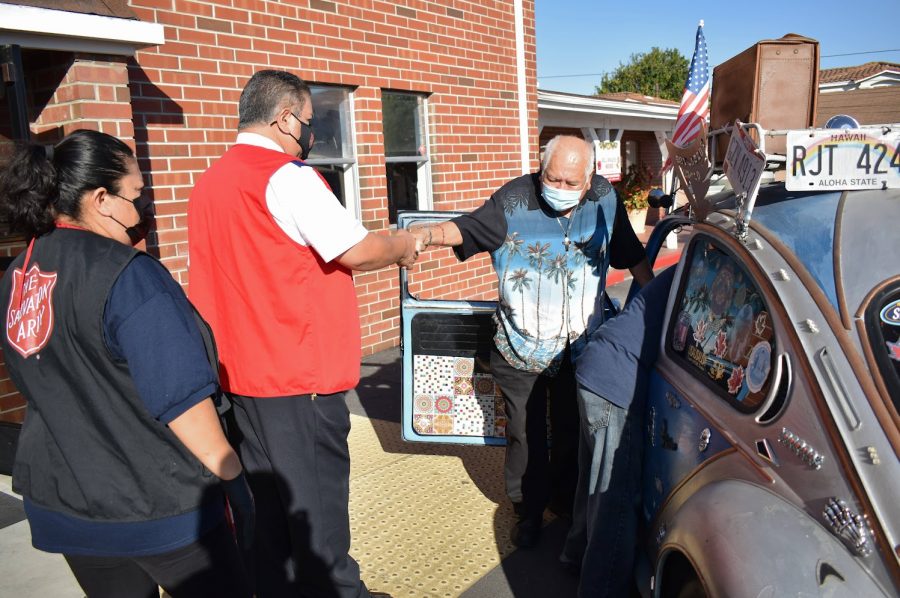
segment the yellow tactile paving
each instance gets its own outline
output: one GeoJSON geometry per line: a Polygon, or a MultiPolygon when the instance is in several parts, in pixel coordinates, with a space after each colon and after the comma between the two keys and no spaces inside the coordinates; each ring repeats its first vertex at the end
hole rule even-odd
{"type": "Polygon", "coordinates": [[[499,447],[439,445],[402,442],[399,424],[351,415],[350,451],[351,455],[350,516],[353,542],[351,552],[360,564],[363,579],[372,590],[389,592],[397,598],[456,597],[499,563],[514,549],[508,537],[513,518],[512,509],[504,494],[502,471],[504,449],[499,447]]]}

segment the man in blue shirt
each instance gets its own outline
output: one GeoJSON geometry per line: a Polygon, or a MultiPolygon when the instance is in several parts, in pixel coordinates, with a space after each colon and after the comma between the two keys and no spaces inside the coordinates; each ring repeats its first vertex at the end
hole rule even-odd
{"type": "Polygon", "coordinates": [[[575,363],[581,428],[579,444],[579,480],[573,522],[560,560],[565,565],[581,570],[579,596],[628,596],[632,579],[640,500],[643,417],[650,376],[657,357],[663,333],[663,320],[675,269],[671,266],[641,290],[621,313],[607,322],[591,335],[585,348],[575,363]]]}

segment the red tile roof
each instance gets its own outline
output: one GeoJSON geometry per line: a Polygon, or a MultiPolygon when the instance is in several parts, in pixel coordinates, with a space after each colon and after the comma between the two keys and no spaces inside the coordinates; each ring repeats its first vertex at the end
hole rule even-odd
{"type": "Polygon", "coordinates": [[[870,77],[885,71],[891,71],[900,73],[900,64],[885,62],[870,62],[856,66],[825,69],[820,70],[820,83],[831,83],[849,81],[859,81],[870,77]]]}

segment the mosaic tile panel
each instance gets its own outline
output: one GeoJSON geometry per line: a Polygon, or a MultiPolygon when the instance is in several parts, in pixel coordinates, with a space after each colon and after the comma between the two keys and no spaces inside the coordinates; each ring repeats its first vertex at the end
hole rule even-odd
{"type": "Polygon", "coordinates": [[[506,422],[504,403],[499,390],[491,375],[484,373],[475,373],[475,363],[473,358],[465,358],[419,355],[414,356],[413,404],[413,427],[418,434],[429,435],[491,436],[504,438],[506,422]]]}

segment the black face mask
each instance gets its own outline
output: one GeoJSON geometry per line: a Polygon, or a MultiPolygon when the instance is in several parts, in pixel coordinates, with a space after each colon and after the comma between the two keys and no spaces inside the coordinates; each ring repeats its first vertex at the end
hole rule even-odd
{"type": "Polygon", "coordinates": [[[133,199],[129,199],[117,194],[112,194],[132,204],[139,217],[139,221],[135,225],[127,226],[114,217],[110,216],[114,221],[124,228],[129,240],[133,246],[145,239],[149,232],[152,222],[154,216],[152,203],[149,197],[143,193],[138,197],[133,199]]]}
{"type": "Polygon", "coordinates": [[[303,122],[299,117],[292,113],[291,115],[300,122],[300,138],[294,137],[288,133],[298,144],[301,150],[298,156],[301,160],[306,160],[312,148],[313,142],[313,133],[311,125],[303,122]]]}

